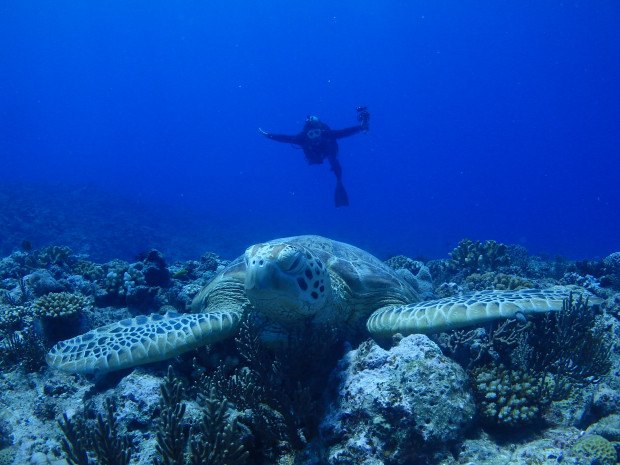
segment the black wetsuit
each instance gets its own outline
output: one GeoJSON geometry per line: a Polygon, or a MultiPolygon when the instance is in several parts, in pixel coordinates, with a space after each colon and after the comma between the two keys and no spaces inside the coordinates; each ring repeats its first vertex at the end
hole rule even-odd
{"type": "Polygon", "coordinates": [[[303,150],[309,164],[321,164],[327,158],[334,173],[337,179],[337,184],[335,200],[337,206],[344,206],[348,205],[348,198],[342,184],[342,168],[337,157],[339,148],[338,147],[337,139],[348,137],[364,130],[363,126],[355,126],[339,130],[331,130],[328,125],[321,122],[306,123],[301,132],[295,135],[285,135],[271,134],[261,131],[265,137],[275,141],[289,143],[300,146],[303,150]]]}

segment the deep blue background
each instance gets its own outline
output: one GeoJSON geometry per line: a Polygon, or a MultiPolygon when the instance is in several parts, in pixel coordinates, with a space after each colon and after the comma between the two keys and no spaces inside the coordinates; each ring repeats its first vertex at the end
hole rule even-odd
{"type": "MultiPolygon", "coordinates": [[[[166,203],[207,221],[211,227],[191,226],[206,248],[226,237],[231,250],[216,251],[226,256],[239,254],[249,243],[292,234],[317,233],[353,243],[380,255],[399,253],[444,257],[463,237],[521,244],[534,253],[562,254],[572,258],[601,257],[619,250],[620,166],[620,4],[616,1],[419,1],[319,0],[310,2],[217,0],[189,1],[14,1],[0,4],[0,181],[26,184],[49,180],[75,186],[91,183],[111,193],[132,196],[147,206],[166,203]],[[334,177],[327,165],[307,167],[301,151],[261,138],[257,127],[276,133],[298,133],[307,114],[317,114],[334,129],[355,124],[355,106],[367,104],[372,114],[370,134],[341,140],[340,156],[351,207],[333,208],[334,177]]],[[[173,236],[186,234],[178,220],[155,214],[151,225],[173,236]]],[[[92,213],[105,218],[106,210],[92,213]]]]}

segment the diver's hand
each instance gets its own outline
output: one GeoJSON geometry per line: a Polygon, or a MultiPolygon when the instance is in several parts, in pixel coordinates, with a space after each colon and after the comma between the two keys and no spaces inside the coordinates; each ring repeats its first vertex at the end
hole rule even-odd
{"type": "Polygon", "coordinates": [[[267,137],[270,135],[265,131],[260,128],[259,127],[259,132],[263,135],[267,137]]]}

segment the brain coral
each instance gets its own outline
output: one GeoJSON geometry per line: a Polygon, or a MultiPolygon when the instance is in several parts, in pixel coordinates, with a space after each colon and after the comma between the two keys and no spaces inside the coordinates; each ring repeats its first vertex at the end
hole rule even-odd
{"type": "Polygon", "coordinates": [[[570,452],[577,457],[588,459],[588,463],[604,465],[615,465],[618,457],[616,450],[610,441],[599,435],[589,434],[581,437],[573,446],[570,452]]]}

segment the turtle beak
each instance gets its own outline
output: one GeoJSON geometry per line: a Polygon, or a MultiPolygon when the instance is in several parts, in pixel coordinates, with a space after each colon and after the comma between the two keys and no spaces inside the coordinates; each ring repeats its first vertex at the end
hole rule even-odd
{"type": "Polygon", "coordinates": [[[260,260],[253,263],[248,263],[246,266],[245,281],[245,289],[255,297],[262,290],[268,289],[271,290],[277,290],[279,287],[279,268],[270,262],[265,260],[260,260]]]}

